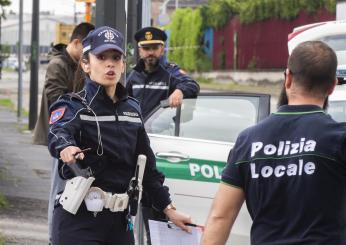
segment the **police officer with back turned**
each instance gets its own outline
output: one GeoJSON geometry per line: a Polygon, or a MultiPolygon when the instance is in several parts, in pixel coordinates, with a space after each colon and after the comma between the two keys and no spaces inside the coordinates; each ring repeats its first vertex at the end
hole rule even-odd
{"type": "Polygon", "coordinates": [[[203,245],[225,244],[230,230],[245,199],[247,207],[253,222],[251,230],[251,245],[339,245],[346,244],[346,123],[338,123],[327,114],[323,108],[329,96],[333,91],[337,83],[336,75],[337,59],[333,50],[323,42],[317,41],[303,42],[295,48],[288,60],[288,65],[285,71],[285,81],[282,95],[288,99],[280,99],[281,105],[278,111],[256,125],[247,129],[240,134],[230,155],[227,165],[222,174],[221,182],[210,213],[202,241],[203,245]]]}

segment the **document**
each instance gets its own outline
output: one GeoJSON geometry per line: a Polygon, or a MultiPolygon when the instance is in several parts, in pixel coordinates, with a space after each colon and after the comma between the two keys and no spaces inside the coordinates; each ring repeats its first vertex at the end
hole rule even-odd
{"type": "Polygon", "coordinates": [[[199,245],[201,240],[202,232],[202,228],[197,226],[191,226],[192,233],[188,233],[182,230],[178,227],[171,223],[163,222],[161,221],[149,220],[149,225],[151,240],[152,245],[199,245]]]}

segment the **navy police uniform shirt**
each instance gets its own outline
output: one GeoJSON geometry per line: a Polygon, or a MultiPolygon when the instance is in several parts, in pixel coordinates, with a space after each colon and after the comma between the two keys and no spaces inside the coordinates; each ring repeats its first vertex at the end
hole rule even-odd
{"type": "Polygon", "coordinates": [[[229,158],[228,163],[222,174],[222,182],[243,189],[245,194],[247,207],[253,220],[251,231],[251,245],[295,245],[299,244],[310,245],[337,245],[346,244],[346,144],[346,123],[337,123],[318,106],[310,105],[286,105],[279,108],[278,112],[273,114],[259,124],[247,129],[240,134],[229,158]]]}
{"type": "Polygon", "coordinates": [[[161,57],[157,70],[151,73],[146,73],[144,70],[144,61],[141,59],[132,71],[128,77],[126,87],[130,95],[140,101],[143,117],[146,118],[151,111],[157,106],[160,105],[160,101],[167,99],[172,92],[176,89],[179,89],[183,92],[184,98],[196,98],[199,92],[199,85],[182,71],[178,65],[166,61],[165,57],[161,57]]]}
{"type": "Polygon", "coordinates": [[[115,94],[119,100],[115,103],[111,100],[102,86],[86,78],[86,84],[83,90],[77,94],[72,94],[64,95],[50,107],[51,114],[49,136],[49,149],[52,156],[59,158],[60,151],[70,145],[77,146],[82,149],[91,148],[92,150],[85,153],[85,158],[81,163],[83,167],[90,167],[94,175],[95,179],[93,186],[99,187],[105,191],[115,193],[123,193],[127,190],[130,180],[134,175],[137,162],[137,155],[142,154],[147,155],[147,161],[144,175],[143,184],[144,188],[153,199],[153,204],[158,210],[162,210],[171,202],[168,191],[162,187],[163,174],[156,169],[155,157],[150,147],[149,139],[145,131],[139,108],[138,102],[128,96],[124,87],[118,82],[115,94]]]}

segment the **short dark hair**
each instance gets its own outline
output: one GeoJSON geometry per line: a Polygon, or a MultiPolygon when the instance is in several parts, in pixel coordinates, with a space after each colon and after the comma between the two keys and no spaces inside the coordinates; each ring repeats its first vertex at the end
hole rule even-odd
{"type": "Polygon", "coordinates": [[[288,60],[288,68],[293,76],[296,83],[308,92],[315,93],[319,93],[319,95],[325,94],[333,85],[336,79],[337,59],[335,52],[326,44],[320,41],[308,41],[300,44],[294,49],[288,60]]]}
{"type": "Polygon", "coordinates": [[[75,39],[79,39],[81,41],[87,36],[89,32],[95,29],[95,26],[92,24],[85,22],[81,22],[83,23],[78,24],[74,29],[71,36],[70,41],[71,42],[75,39]]]}

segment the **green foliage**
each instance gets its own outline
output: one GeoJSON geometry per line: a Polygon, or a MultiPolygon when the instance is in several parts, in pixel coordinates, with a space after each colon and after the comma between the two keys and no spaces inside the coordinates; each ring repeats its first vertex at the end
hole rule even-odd
{"type": "Polygon", "coordinates": [[[210,0],[207,8],[205,8],[205,12],[204,16],[206,16],[206,25],[212,27],[216,28],[220,28],[228,23],[228,22],[232,16],[238,14],[240,6],[240,2],[235,0],[210,0]]]}
{"type": "Polygon", "coordinates": [[[3,236],[0,232],[0,245],[6,245],[6,240],[4,236],[3,238],[3,236]]]}
{"type": "Polygon", "coordinates": [[[208,5],[202,7],[203,11],[202,11],[206,26],[217,28],[221,28],[235,15],[239,15],[242,23],[250,23],[274,18],[287,20],[295,18],[302,10],[305,10],[311,14],[322,8],[326,8],[330,13],[335,13],[336,7],[336,0],[209,0],[208,5]]]}
{"type": "Polygon", "coordinates": [[[190,8],[183,9],[179,9],[174,13],[171,24],[167,27],[171,32],[168,56],[169,60],[177,63],[184,69],[191,71],[199,70],[206,65],[200,61],[202,60],[207,62],[205,57],[202,52],[200,41],[202,37],[202,26],[203,22],[201,10],[200,9],[194,10],[190,8]]]}
{"type": "MultiPolygon", "coordinates": [[[[168,56],[169,60],[177,63],[184,69],[191,71],[205,71],[211,69],[212,65],[210,60],[203,53],[201,45],[202,31],[209,27],[218,29],[226,25],[234,15],[239,15],[242,23],[251,23],[274,18],[288,20],[295,18],[303,10],[307,11],[310,15],[323,8],[335,14],[336,6],[336,0],[209,0],[209,4],[193,10],[189,8],[179,9],[173,14],[171,24],[166,28],[170,30],[170,39],[168,56]]],[[[219,58],[222,66],[225,66],[225,55],[221,53],[219,58]]],[[[249,63],[249,68],[255,68],[257,63],[256,58],[249,63]]]]}
{"type": "Polygon", "coordinates": [[[11,109],[15,106],[14,105],[10,99],[0,99],[0,106],[3,106],[11,109]]]}
{"type": "Polygon", "coordinates": [[[330,12],[334,13],[336,9],[336,0],[246,0],[241,3],[239,12],[240,18],[242,23],[251,23],[253,22],[276,18],[277,19],[282,19],[289,20],[295,18],[303,10],[307,11],[310,15],[314,13],[320,9],[325,8],[330,12]]]}
{"type": "Polygon", "coordinates": [[[0,6],[7,6],[11,4],[11,1],[9,0],[0,0],[0,6]]]}
{"type": "Polygon", "coordinates": [[[5,20],[6,16],[6,13],[4,7],[9,5],[11,4],[11,0],[0,0],[0,4],[2,11],[0,14],[0,18],[4,18],[5,20]]]}
{"type": "Polygon", "coordinates": [[[3,194],[0,193],[0,208],[6,208],[10,205],[9,204],[6,198],[3,194]]]}

